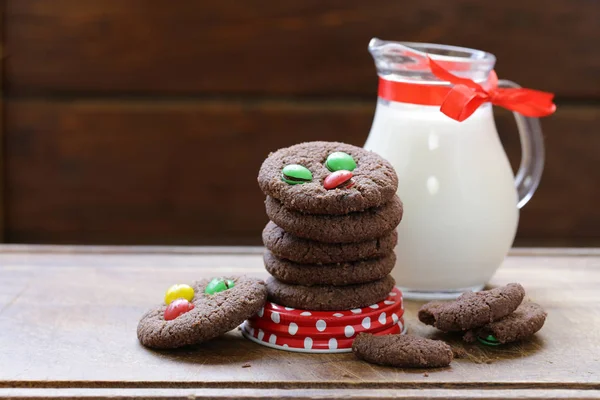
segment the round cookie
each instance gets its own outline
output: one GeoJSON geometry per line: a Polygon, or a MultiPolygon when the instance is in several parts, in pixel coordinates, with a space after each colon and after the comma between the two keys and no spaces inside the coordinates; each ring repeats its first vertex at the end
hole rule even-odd
{"type": "Polygon", "coordinates": [[[261,189],[265,194],[281,201],[287,209],[314,214],[345,214],[383,205],[391,199],[396,192],[398,184],[398,178],[391,164],[377,154],[358,147],[338,142],[307,142],[280,149],[270,155],[263,163],[259,171],[258,182],[261,189]],[[326,166],[327,157],[334,152],[343,152],[349,154],[356,163],[356,168],[352,172],[354,185],[350,188],[326,190],[323,185],[324,179],[332,173],[326,166]],[[306,167],[312,174],[312,181],[299,184],[289,184],[282,180],[282,169],[289,165],[300,165],[306,167]]]}
{"type": "Polygon", "coordinates": [[[468,342],[474,342],[479,338],[484,339],[491,335],[501,344],[527,339],[532,336],[543,327],[547,314],[542,307],[535,303],[529,302],[522,304],[511,314],[497,321],[484,325],[483,327],[467,331],[462,339],[468,342]]]}
{"type": "Polygon", "coordinates": [[[266,285],[262,280],[241,276],[243,277],[224,277],[234,281],[234,287],[211,295],[203,293],[211,279],[200,280],[191,285],[195,292],[192,302],[194,308],[172,320],[165,320],[163,315],[167,306],[164,304],[149,311],[141,318],[137,328],[137,335],[140,342],[147,347],[161,349],[175,348],[200,343],[217,337],[235,328],[245,320],[257,313],[264,305],[267,295],[266,285]]]}
{"type": "Polygon", "coordinates": [[[267,249],[264,254],[264,262],[267,271],[278,280],[285,283],[304,286],[325,285],[341,286],[371,282],[382,279],[390,273],[395,264],[396,258],[395,253],[392,252],[382,257],[353,262],[330,264],[300,264],[278,258],[269,251],[267,249]]]}
{"type": "Polygon", "coordinates": [[[326,243],[353,243],[376,239],[386,235],[396,228],[402,219],[403,211],[403,206],[398,196],[393,196],[390,201],[381,207],[371,208],[362,212],[356,212],[343,215],[321,215],[305,214],[285,208],[282,203],[271,197],[266,198],[265,203],[267,215],[273,222],[287,232],[298,237],[326,243]]]}
{"type": "Polygon", "coordinates": [[[279,258],[302,264],[327,264],[348,262],[381,257],[393,251],[397,243],[398,234],[395,229],[380,238],[350,244],[328,243],[313,241],[297,237],[285,231],[270,220],[264,229],[262,234],[263,242],[267,249],[279,258]]]}
{"type": "Polygon", "coordinates": [[[310,286],[290,285],[279,281],[272,277],[268,278],[266,283],[268,292],[268,299],[273,302],[280,305],[300,309],[320,311],[346,310],[365,307],[379,302],[385,299],[393,288],[395,283],[394,279],[389,275],[380,280],[363,284],[359,284],[346,286],[310,286]]]}
{"type": "Polygon", "coordinates": [[[353,342],[352,349],[357,358],[361,359],[370,363],[405,368],[429,368],[444,367],[449,365],[453,359],[453,352],[451,346],[440,340],[433,340],[416,336],[395,334],[378,336],[368,333],[360,333],[353,342]]]}
{"type": "Polygon", "coordinates": [[[516,282],[504,286],[485,291],[464,293],[454,301],[444,303],[440,302],[431,302],[422,306],[418,313],[419,320],[424,323],[435,327],[443,331],[462,331],[481,327],[487,324],[501,319],[514,312],[523,300],[525,292],[522,286],[516,282]]]}

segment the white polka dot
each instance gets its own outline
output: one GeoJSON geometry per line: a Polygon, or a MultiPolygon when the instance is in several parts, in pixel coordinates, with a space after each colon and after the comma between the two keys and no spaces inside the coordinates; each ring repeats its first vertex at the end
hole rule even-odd
{"type": "Polygon", "coordinates": [[[277,337],[275,336],[277,335],[271,334],[269,338],[269,343],[274,344],[276,344],[277,337]]]}
{"type": "Polygon", "coordinates": [[[379,305],[378,304],[375,304],[368,306],[373,309],[378,309],[379,307],[379,305]]]}
{"type": "Polygon", "coordinates": [[[356,309],[352,309],[351,312],[355,314],[360,314],[362,311],[362,309],[358,308],[356,309]]]}
{"type": "Polygon", "coordinates": [[[280,314],[277,312],[272,312],[271,315],[271,320],[275,323],[280,323],[280,314]]]}
{"type": "Polygon", "coordinates": [[[384,312],[382,313],[381,313],[378,319],[378,322],[383,325],[386,323],[386,313],[384,312]]]}
{"type": "Polygon", "coordinates": [[[392,292],[391,293],[390,291],[389,296],[395,297],[397,294],[398,293],[392,292]]]}
{"type": "Polygon", "coordinates": [[[307,349],[312,349],[313,341],[310,337],[306,337],[304,341],[304,348],[307,349]]]}
{"type": "Polygon", "coordinates": [[[336,339],[334,338],[330,338],[329,341],[328,345],[329,349],[337,349],[338,344],[336,339]]]}
{"type": "Polygon", "coordinates": [[[342,317],[345,315],[341,313],[336,313],[332,315],[335,317],[339,317],[337,318],[342,317]]]}
{"type": "Polygon", "coordinates": [[[392,320],[395,325],[399,320],[398,316],[396,315],[398,314],[392,313],[392,320]]]}
{"type": "Polygon", "coordinates": [[[346,327],[344,329],[344,335],[347,337],[352,337],[350,336],[354,335],[354,328],[352,326],[348,325],[346,325],[346,327]]]}
{"type": "Polygon", "coordinates": [[[289,307],[285,307],[285,310],[289,311],[296,310],[293,308],[289,307]]]}
{"type": "Polygon", "coordinates": [[[386,300],[385,299],[384,304],[389,305],[396,303],[394,302],[396,301],[386,300]]]}
{"type": "Polygon", "coordinates": [[[402,321],[400,321],[399,320],[398,325],[401,333],[404,329],[404,327],[402,321]]]}
{"type": "Polygon", "coordinates": [[[264,313],[264,307],[260,309],[257,314],[258,314],[259,317],[263,317],[264,313]]]}
{"type": "Polygon", "coordinates": [[[404,303],[401,304],[401,309],[404,310],[404,303]]]}
{"type": "Polygon", "coordinates": [[[258,336],[257,336],[259,340],[262,340],[264,336],[264,332],[263,331],[259,329],[258,336]]]}
{"type": "Polygon", "coordinates": [[[316,329],[321,332],[322,332],[326,329],[327,325],[325,321],[323,320],[318,320],[316,323],[316,329]]]}
{"type": "Polygon", "coordinates": [[[355,331],[353,327],[349,325],[347,325],[344,329],[344,333],[347,338],[348,338],[354,335],[355,331]]]}
{"type": "Polygon", "coordinates": [[[306,311],[303,312],[299,315],[304,316],[311,316],[312,314],[310,312],[306,311]]]}
{"type": "Polygon", "coordinates": [[[288,348],[289,347],[288,344],[284,344],[283,346],[284,348],[288,348]]]}
{"type": "Polygon", "coordinates": [[[371,325],[371,321],[370,317],[365,317],[362,321],[362,325],[365,329],[369,329],[371,325]]]}
{"type": "Polygon", "coordinates": [[[255,331],[254,328],[250,327],[252,328],[249,328],[249,332],[250,336],[254,336],[255,331]]]}
{"type": "Polygon", "coordinates": [[[279,306],[275,305],[277,304],[271,303],[270,303],[272,308],[275,309],[279,309],[279,306]]]}
{"type": "Polygon", "coordinates": [[[292,336],[296,334],[298,330],[298,326],[297,324],[292,322],[292,323],[289,324],[288,331],[291,336],[292,334],[292,336]]]}

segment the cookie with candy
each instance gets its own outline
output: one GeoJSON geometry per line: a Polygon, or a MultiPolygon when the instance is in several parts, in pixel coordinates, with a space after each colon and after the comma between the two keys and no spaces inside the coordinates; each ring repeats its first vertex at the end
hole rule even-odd
{"type": "Polygon", "coordinates": [[[499,320],[487,324],[481,327],[467,331],[463,338],[467,342],[473,342],[478,341],[483,344],[495,346],[527,339],[531,337],[542,328],[546,320],[547,314],[541,306],[532,302],[527,302],[522,304],[511,314],[499,320]]]}
{"type": "Polygon", "coordinates": [[[494,346],[529,339],[544,326],[547,314],[539,304],[528,302],[522,303],[526,293],[524,289],[519,283],[511,283],[504,286],[480,292],[468,292],[463,294],[454,301],[446,302],[431,302],[424,305],[420,308],[418,315],[420,321],[446,332],[455,331],[464,333],[463,339],[467,342],[479,342],[485,345],[494,346]]]}
{"type": "Polygon", "coordinates": [[[263,162],[258,175],[258,184],[264,193],[280,202],[287,209],[309,214],[328,215],[342,215],[354,212],[361,212],[374,207],[379,207],[387,203],[395,196],[398,185],[397,175],[390,163],[375,153],[359,147],[337,142],[317,142],[303,143],[277,150],[263,162]]]}
{"type": "Polygon", "coordinates": [[[217,337],[235,328],[259,311],[265,304],[267,293],[265,283],[261,280],[243,276],[236,277],[221,277],[197,281],[190,285],[184,284],[177,284],[170,287],[164,297],[164,304],[156,307],[144,314],[138,325],[137,334],[140,343],[147,347],[161,349],[175,348],[190,345],[198,344],[217,337]]]}

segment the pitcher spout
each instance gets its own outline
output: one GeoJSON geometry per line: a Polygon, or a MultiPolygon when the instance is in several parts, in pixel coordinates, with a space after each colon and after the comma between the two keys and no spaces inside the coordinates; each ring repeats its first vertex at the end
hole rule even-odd
{"type": "Polygon", "coordinates": [[[428,43],[387,41],[378,38],[374,38],[369,42],[368,49],[373,58],[379,75],[391,79],[405,80],[439,81],[430,71],[428,57],[432,58],[446,69],[457,75],[480,82],[487,80],[489,74],[494,66],[496,58],[493,54],[478,50],[461,47],[428,43]]]}

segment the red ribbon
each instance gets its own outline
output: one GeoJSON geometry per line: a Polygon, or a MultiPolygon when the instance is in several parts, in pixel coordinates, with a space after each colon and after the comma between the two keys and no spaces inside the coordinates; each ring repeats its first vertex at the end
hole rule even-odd
{"type": "Polygon", "coordinates": [[[425,105],[440,105],[440,111],[449,117],[460,122],[472,115],[478,107],[487,102],[503,107],[529,117],[541,117],[550,115],[557,109],[552,100],[554,96],[552,93],[523,88],[498,88],[498,79],[495,71],[491,71],[490,76],[484,87],[469,79],[456,76],[431,59],[429,57],[429,63],[432,73],[439,79],[452,83],[452,87],[436,85],[400,82],[391,81],[380,78],[379,91],[379,97],[393,101],[425,105]]]}

